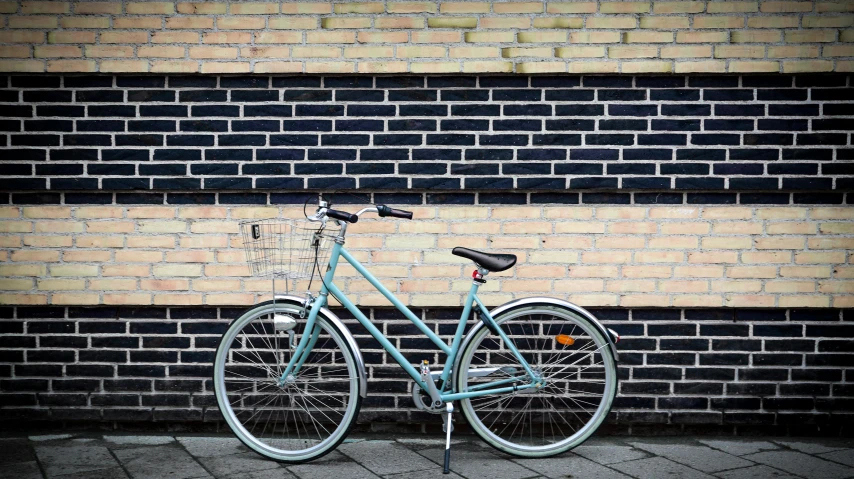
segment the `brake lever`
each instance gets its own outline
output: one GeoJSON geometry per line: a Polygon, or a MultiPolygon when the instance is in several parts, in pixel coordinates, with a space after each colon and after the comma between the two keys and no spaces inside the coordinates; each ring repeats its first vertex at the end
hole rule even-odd
{"type": "Polygon", "coordinates": [[[324,207],[319,207],[315,214],[307,217],[310,222],[320,222],[325,227],[327,220],[326,212],[328,208],[324,207]]]}

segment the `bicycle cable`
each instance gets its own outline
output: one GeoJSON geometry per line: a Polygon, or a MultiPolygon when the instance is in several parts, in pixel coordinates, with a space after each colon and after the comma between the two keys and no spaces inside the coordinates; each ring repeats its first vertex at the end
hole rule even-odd
{"type": "MultiPolygon", "coordinates": [[[[318,261],[320,241],[318,240],[314,245],[314,259],[308,287],[309,292],[313,283],[315,268],[322,283],[326,288],[336,299],[340,301],[330,290],[328,285],[325,282],[318,261]]],[[[313,197],[309,195],[304,204],[303,210],[305,218],[308,219],[306,208],[308,203],[313,197]]],[[[316,232],[317,236],[323,231],[324,227],[323,222],[316,232]]]]}

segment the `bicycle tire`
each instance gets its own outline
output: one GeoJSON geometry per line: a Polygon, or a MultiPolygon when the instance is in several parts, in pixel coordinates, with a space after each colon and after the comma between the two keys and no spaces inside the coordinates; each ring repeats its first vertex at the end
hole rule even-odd
{"type": "MultiPolygon", "coordinates": [[[[217,403],[226,423],[239,440],[249,448],[265,457],[281,462],[294,464],[306,462],[319,458],[335,449],[348,435],[358,416],[362,399],[360,395],[361,378],[358,373],[354,354],[342,333],[333,322],[328,320],[321,315],[317,316],[317,325],[327,332],[329,337],[340,351],[348,376],[346,380],[350,382],[348,398],[345,411],[340,422],[329,437],[308,448],[291,450],[273,447],[260,439],[250,432],[237,416],[232,403],[228,398],[234,391],[229,392],[226,385],[226,363],[229,351],[240,331],[255,319],[277,313],[298,316],[303,306],[277,300],[258,304],[249,309],[231,323],[221,338],[214,362],[214,386],[217,403]]],[[[303,440],[300,435],[295,442],[288,431],[288,439],[283,438],[280,444],[298,444],[303,440]]],[[[267,377],[257,381],[270,385],[273,375],[268,372],[267,377]]],[[[290,407],[296,424],[303,413],[297,414],[296,408],[290,407]]],[[[306,394],[302,394],[305,405],[316,405],[315,400],[305,399],[306,394]]],[[[292,405],[300,403],[291,397],[288,404],[292,405]]],[[[317,375],[323,374],[322,366],[317,366],[317,375]]],[[[283,423],[287,426],[289,416],[285,413],[283,423]]],[[[277,408],[269,408],[271,417],[277,408]]],[[[296,430],[299,435],[299,426],[295,425],[296,430]]],[[[265,405],[258,409],[267,410],[265,405]]],[[[282,413],[278,410],[276,418],[282,413]]],[[[304,366],[303,371],[310,369],[304,366]]],[[[257,384],[253,391],[257,392],[257,384]]],[[[250,355],[244,354],[244,359],[250,355]]],[[[270,393],[265,389],[264,394],[270,393]]],[[[273,388],[269,385],[264,388],[273,388]]]]}
{"type": "MultiPolygon", "coordinates": [[[[589,438],[607,418],[616,393],[617,383],[616,363],[607,340],[598,328],[586,318],[569,309],[545,303],[512,309],[503,313],[494,320],[511,339],[532,367],[536,367],[535,361],[531,361],[525,347],[514,336],[521,338],[526,328],[511,323],[514,318],[541,316],[541,321],[552,321],[549,316],[576,326],[584,333],[575,340],[585,347],[582,336],[588,337],[596,347],[595,352],[601,352],[603,374],[601,400],[594,413],[573,435],[549,444],[545,439],[546,433],[543,425],[543,445],[534,446],[534,437],[531,433],[529,444],[525,444],[506,437],[501,437],[503,433],[492,430],[499,418],[506,418],[500,424],[514,424],[512,432],[522,423],[522,432],[525,427],[525,418],[517,413],[508,419],[503,412],[489,411],[497,417],[492,424],[487,425],[477,411],[478,404],[483,404],[496,410],[514,403],[526,402],[526,407],[536,399],[544,404],[548,401],[539,396],[547,395],[545,390],[530,394],[513,392],[504,395],[503,399],[497,395],[461,400],[460,408],[475,433],[494,448],[519,457],[548,457],[563,453],[579,445],[589,438]],[[493,405],[486,401],[498,401],[493,405]]],[[[459,362],[459,371],[454,372],[454,383],[457,391],[466,391],[469,386],[468,374],[462,375],[460,371],[468,371],[473,365],[486,364],[485,358],[494,363],[492,355],[498,350],[500,357],[497,362],[508,362],[506,350],[482,347],[487,337],[491,341],[501,341],[486,328],[482,326],[468,342],[459,362]]],[[[536,339],[545,342],[550,340],[554,342],[559,331],[530,324],[530,331],[538,333],[536,339]]],[[[553,379],[557,385],[561,380],[566,384],[562,386],[567,396],[577,392],[569,387],[570,381],[556,375],[553,379]]],[[[497,377],[489,376],[477,379],[483,381],[501,379],[497,377]]],[[[529,429],[534,430],[533,412],[531,414],[529,429]]],[[[550,422],[553,437],[555,424],[550,422]]],[[[585,369],[578,368],[580,378],[585,369]]],[[[553,354],[559,350],[555,348],[547,353],[553,354]]],[[[508,376],[518,375],[514,373],[504,373],[508,376]]],[[[534,336],[527,338],[529,345],[534,336]]],[[[542,407],[543,411],[538,411],[544,415],[546,408],[542,407]]],[[[569,352],[573,355],[578,352],[569,352]]]]}

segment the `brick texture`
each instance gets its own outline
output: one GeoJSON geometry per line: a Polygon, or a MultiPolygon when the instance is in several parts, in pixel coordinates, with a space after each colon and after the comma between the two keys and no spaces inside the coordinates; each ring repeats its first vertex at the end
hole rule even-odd
{"type": "MultiPolygon", "coordinates": [[[[0,1],[0,196],[0,420],[218,422],[210,387],[210,362],[222,329],[247,306],[270,297],[270,281],[249,276],[237,223],[252,218],[300,218],[305,197],[323,190],[338,208],[353,211],[368,203],[386,203],[414,211],[416,221],[366,218],[350,228],[347,247],[444,339],[452,333],[472,265],[449,252],[456,245],[518,254],[517,267],[491,276],[479,295],[489,306],[536,294],[563,298],[587,307],[621,335],[620,389],[608,427],[629,433],[694,431],[701,424],[723,432],[834,433],[851,427],[851,309],[854,305],[854,236],[851,72],[854,68],[854,7],[847,1],[296,2],[0,1]]],[[[362,422],[436,422],[411,408],[408,380],[345,311],[338,311],[358,338],[369,366],[371,396],[363,405],[362,422]]],[[[413,362],[445,360],[416,341],[411,327],[347,265],[340,266],[338,284],[413,362]]]]}
{"type": "MultiPolygon", "coordinates": [[[[520,261],[512,270],[490,276],[479,297],[492,306],[520,297],[546,295],[567,299],[583,306],[660,307],[736,307],[847,308],[854,305],[854,271],[849,250],[854,249],[853,209],[846,207],[795,206],[757,207],[733,206],[413,206],[415,221],[364,218],[348,230],[348,249],[407,304],[420,307],[458,306],[469,289],[471,262],[449,254],[454,246],[514,252],[520,261]]],[[[250,305],[270,297],[271,282],[249,276],[237,223],[246,218],[299,218],[303,207],[249,206],[9,206],[0,208],[0,251],[6,259],[0,267],[0,303],[14,304],[94,305],[105,304],[166,305],[250,305]]],[[[358,304],[372,307],[387,304],[349,265],[341,265],[337,277],[343,290],[358,304]]],[[[356,210],[360,205],[341,205],[342,209],[356,210]]]]}
{"type": "Polygon", "coordinates": [[[847,75],[776,77],[524,76],[439,77],[303,76],[72,76],[0,76],[0,150],[5,156],[0,168],[15,203],[61,201],[57,195],[36,192],[67,192],[65,202],[113,202],[113,195],[85,196],[98,191],[120,191],[115,201],[163,203],[164,192],[198,192],[193,202],[212,202],[219,191],[219,202],[267,203],[298,201],[280,192],[309,190],[420,192],[393,201],[473,203],[477,192],[480,203],[555,202],[594,202],[629,203],[631,195],[603,196],[600,191],[650,192],[634,194],[634,202],[683,202],[683,191],[692,203],[841,203],[854,185],[851,166],[852,90],[847,75]]]}
{"type": "Polygon", "coordinates": [[[848,1],[712,1],[686,2],[660,1],[600,2],[326,2],[61,2],[0,2],[4,17],[0,34],[0,72],[200,72],[411,73],[495,72],[540,73],[640,73],[853,71],[854,63],[851,43],[854,39],[854,10],[848,1]],[[730,43],[751,45],[750,50],[730,51],[725,57],[712,52],[730,43]],[[626,56],[617,45],[645,46],[643,56],[626,56]],[[519,45],[540,47],[536,54],[503,54],[519,45]],[[567,42],[608,45],[597,49],[566,48],[567,42]],[[154,49],[153,45],[169,44],[170,49],[154,49]],[[73,48],[56,48],[59,43],[73,48]],[[205,46],[215,41],[217,48],[205,46]]]}
{"type": "MultiPolygon", "coordinates": [[[[853,399],[850,343],[852,338],[851,309],[611,309],[592,310],[607,326],[621,333],[618,394],[606,430],[634,434],[694,431],[702,425],[730,433],[837,434],[851,425],[847,406],[853,399]]],[[[0,308],[2,339],[0,346],[0,400],[4,402],[3,418],[33,421],[140,422],[221,422],[209,380],[215,347],[228,322],[240,314],[239,308],[16,307],[0,308]]],[[[336,311],[359,340],[368,369],[368,398],[362,405],[359,422],[425,423],[436,428],[435,418],[415,410],[410,395],[411,382],[346,311],[336,311]]],[[[394,311],[373,308],[367,315],[412,362],[443,363],[443,355],[417,348],[417,332],[394,311]]],[[[459,309],[434,308],[414,310],[435,333],[449,342],[460,314],[459,309]]]]}

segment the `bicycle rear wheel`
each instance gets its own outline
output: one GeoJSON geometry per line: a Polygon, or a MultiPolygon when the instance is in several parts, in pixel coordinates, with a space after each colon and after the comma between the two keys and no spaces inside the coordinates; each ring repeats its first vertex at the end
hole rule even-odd
{"type": "MultiPolygon", "coordinates": [[[[539,389],[534,388],[499,394],[491,394],[461,401],[461,409],[476,433],[488,443],[499,450],[522,457],[546,457],[564,452],[580,444],[590,437],[606,418],[616,393],[617,375],[615,362],[607,340],[598,329],[585,318],[569,309],[543,304],[509,311],[494,319],[545,385],[539,389]]],[[[527,384],[527,375],[522,365],[500,337],[489,332],[488,328],[482,327],[473,336],[462,353],[455,381],[458,392],[464,392],[493,381],[517,378],[516,385],[527,384]],[[467,371],[486,367],[499,369],[487,376],[471,375],[467,371]]],[[[498,387],[512,386],[515,382],[509,381],[498,387]]]]}
{"type": "MultiPolygon", "coordinates": [[[[298,319],[301,307],[276,301],[263,303],[246,312],[232,323],[222,337],[214,363],[214,384],[217,402],[228,425],[241,441],[256,452],[274,460],[293,463],[304,462],[320,457],[335,448],[346,436],[358,413],[361,402],[359,391],[361,380],[354,355],[341,332],[334,324],[319,315],[314,330],[319,328],[317,341],[301,369],[281,382],[281,377],[294,352],[289,346],[288,331],[275,331],[274,314],[287,315],[298,319]]],[[[294,329],[294,347],[304,334],[313,334],[305,329],[305,320],[298,320],[294,329]]]]}

